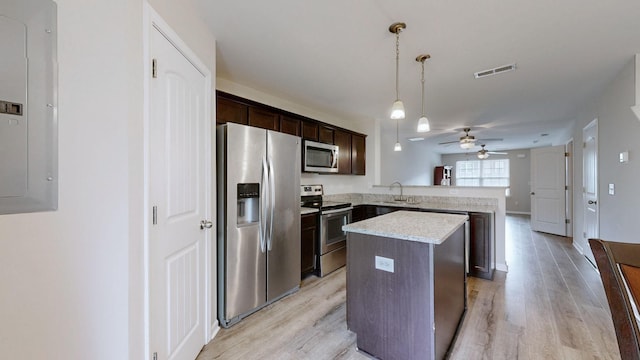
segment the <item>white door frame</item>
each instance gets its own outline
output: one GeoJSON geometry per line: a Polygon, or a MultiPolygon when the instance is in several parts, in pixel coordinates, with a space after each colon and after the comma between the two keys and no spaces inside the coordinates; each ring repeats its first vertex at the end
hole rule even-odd
{"type": "MultiPolygon", "coordinates": [[[[595,266],[596,266],[590,246],[588,243],[588,238],[599,238],[599,206],[598,202],[599,198],[598,157],[598,119],[596,118],[583,128],[583,144],[586,144],[585,133],[592,128],[595,128],[595,174],[593,174],[595,183],[594,187],[595,197],[589,197],[586,191],[585,184],[586,179],[585,172],[586,174],[585,166],[584,145],[582,159],[583,163],[582,184],[582,199],[581,206],[583,217],[583,228],[581,229],[582,237],[578,247],[587,259],[595,266]],[[596,202],[593,205],[595,216],[593,227],[593,233],[587,234],[588,226],[587,228],[588,203],[589,199],[596,202]]],[[[574,248],[576,243],[574,239],[574,248]]]]}
{"type": "Polygon", "coordinates": [[[566,218],[568,221],[566,231],[567,237],[573,237],[573,227],[574,223],[573,216],[573,209],[574,205],[573,194],[573,184],[574,180],[573,174],[574,170],[573,166],[574,152],[574,141],[571,137],[565,144],[565,152],[569,155],[565,157],[566,161],[566,174],[565,178],[566,188],[565,192],[566,202],[566,218]]]}
{"type": "MultiPolygon", "coordinates": [[[[178,35],[151,6],[146,0],[143,4],[143,57],[144,61],[143,82],[144,101],[143,99],[144,189],[144,264],[144,343],[145,359],[151,359],[150,338],[150,293],[149,255],[150,227],[152,223],[152,217],[150,197],[150,137],[149,130],[150,126],[151,86],[151,35],[154,28],[164,35],[182,54],[197,69],[204,75],[207,84],[205,98],[205,117],[211,120],[211,103],[212,75],[209,69],[178,35]]],[[[212,303],[211,292],[213,288],[212,279],[212,255],[215,250],[211,243],[216,231],[215,227],[206,232],[205,245],[205,287],[202,300],[206,306],[201,320],[204,324],[203,345],[212,337],[212,303]]],[[[210,182],[207,188],[207,219],[216,219],[213,206],[215,202],[214,181],[212,167],[214,140],[214,136],[207,151],[206,173],[210,175],[210,182]]],[[[209,121],[204,131],[212,134],[211,121],[209,121]]]]}

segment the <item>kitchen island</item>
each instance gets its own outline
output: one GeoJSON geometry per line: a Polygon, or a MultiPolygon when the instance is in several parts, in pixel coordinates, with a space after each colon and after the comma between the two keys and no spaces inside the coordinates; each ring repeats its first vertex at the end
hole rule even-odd
{"type": "Polygon", "coordinates": [[[347,327],[357,335],[357,350],[380,359],[441,359],[445,357],[454,339],[466,309],[465,240],[465,223],[469,217],[465,215],[404,211],[397,211],[386,215],[342,226],[348,234],[347,241],[347,327]]]}

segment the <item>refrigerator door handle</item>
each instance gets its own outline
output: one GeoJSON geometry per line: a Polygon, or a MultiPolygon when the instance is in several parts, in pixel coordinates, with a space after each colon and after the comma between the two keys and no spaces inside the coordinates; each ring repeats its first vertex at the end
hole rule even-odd
{"type": "Polygon", "coordinates": [[[269,182],[268,165],[265,157],[263,157],[262,162],[261,194],[260,195],[260,225],[259,232],[260,247],[263,254],[266,250],[267,234],[267,222],[269,204],[268,197],[268,191],[265,190],[269,188],[269,182]]]}
{"type": "Polygon", "coordinates": [[[269,172],[268,170],[269,176],[269,187],[270,193],[269,212],[270,210],[269,219],[269,229],[267,241],[267,247],[268,251],[271,251],[272,247],[273,224],[275,195],[275,183],[273,180],[274,176],[273,161],[269,156],[268,160],[269,172]]]}

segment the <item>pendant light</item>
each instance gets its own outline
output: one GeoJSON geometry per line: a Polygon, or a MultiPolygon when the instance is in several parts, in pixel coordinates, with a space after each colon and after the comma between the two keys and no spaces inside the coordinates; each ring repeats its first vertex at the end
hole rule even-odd
{"type": "Polygon", "coordinates": [[[405,119],[405,113],[404,106],[402,102],[399,97],[399,36],[401,31],[406,28],[406,24],[401,22],[391,24],[388,30],[396,35],[396,95],[396,99],[392,105],[390,119],[405,119]]]}
{"type": "Polygon", "coordinates": [[[399,120],[397,118],[396,121],[396,143],[394,147],[394,151],[398,152],[402,150],[401,144],[399,142],[399,137],[398,132],[399,134],[398,128],[398,124],[399,120]]]}
{"type": "Polygon", "coordinates": [[[416,61],[421,63],[422,70],[421,73],[422,100],[422,109],[421,116],[418,121],[417,132],[430,132],[430,126],[429,121],[425,115],[424,106],[424,101],[425,96],[424,95],[425,87],[424,82],[425,84],[424,71],[424,62],[431,57],[429,54],[423,54],[416,57],[416,61]]]}

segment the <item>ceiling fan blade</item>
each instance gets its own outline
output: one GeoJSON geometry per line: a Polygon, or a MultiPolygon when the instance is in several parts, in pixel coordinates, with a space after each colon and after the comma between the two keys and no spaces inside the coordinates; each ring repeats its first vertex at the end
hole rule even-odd
{"type": "Polygon", "coordinates": [[[455,140],[455,141],[442,142],[438,143],[438,145],[442,145],[449,144],[459,143],[459,140],[455,140]]]}
{"type": "Polygon", "coordinates": [[[502,155],[508,155],[508,153],[504,152],[498,152],[492,151],[488,151],[489,154],[502,155]]]}
{"type": "Polygon", "coordinates": [[[477,139],[477,141],[485,142],[488,141],[503,141],[503,138],[488,138],[486,139],[477,139]]]}

